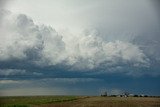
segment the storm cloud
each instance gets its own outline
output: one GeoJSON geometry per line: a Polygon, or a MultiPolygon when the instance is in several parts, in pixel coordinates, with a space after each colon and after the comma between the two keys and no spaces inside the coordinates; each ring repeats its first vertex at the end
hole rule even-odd
{"type": "Polygon", "coordinates": [[[100,92],[106,90],[112,94],[119,94],[125,90],[142,94],[159,95],[160,85],[159,87],[160,65],[160,38],[159,3],[158,1],[144,0],[139,1],[139,0],[130,1],[126,0],[100,0],[83,0],[79,1],[75,0],[18,0],[0,0],[0,95],[23,95],[29,93],[35,95],[50,95],[54,94],[65,95],[96,95],[100,92]]]}
{"type": "Polygon", "coordinates": [[[95,30],[91,30],[89,31],[83,32],[79,35],[71,36],[64,32],[62,33],[57,32],[55,29],[49,26],[41,25],[36,25],[31,18],[23,14],[14,14],[10,12],[5,10],[1,10],[1,14],[3,14],[1,27],[0,46],[0,61],[19,60],[28,60],[32,63],[36,65],[50,66],[59,64],[66,65],[71,67],[71,69],[78,70],[89,70],[100,67],[105,65],[105,69],[120,64],[124,66],[128,66],[128,62],[132,67],[149,67],[149,60],[143,52],[137,45],[127,42],[116,40],[112,42],[108,42],[104,40],[97,34],[95,30]]]}

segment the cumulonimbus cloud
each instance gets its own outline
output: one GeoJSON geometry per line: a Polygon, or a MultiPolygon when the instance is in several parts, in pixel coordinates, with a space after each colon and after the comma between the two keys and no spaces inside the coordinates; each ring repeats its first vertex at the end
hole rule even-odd
{"type": "Polygon", "coordinates": [[[145,66],[145,67],[149,66],[149,60],[143,52],[138,46],[128,42],[124,42],[118,40],[110,42],[105,41],[94,32],[90,31],[89,33],[83,33],[80,35],[68,35],[57,31],[53,28],[49,26],[41,25],[36,25],[31,18],[23,14],[14,14],[10,12],[5,10],[0,11],[1,16],[0,33],[1,31],[0,38],[0,61],[4,61],[17,59],[19,60],[28,59],[35,64],[48,66],[49,65],[64,64],[71,67],[73,69],[82,70],[87,69],[91,70],[105,64],[105,67],[108,67],[112,65],[117,65],[120,63],[124,65],[129,63],[133,67],[145,66]]]}

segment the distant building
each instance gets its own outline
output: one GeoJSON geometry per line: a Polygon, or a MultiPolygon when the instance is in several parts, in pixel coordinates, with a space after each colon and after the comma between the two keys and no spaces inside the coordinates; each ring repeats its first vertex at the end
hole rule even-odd
{"type": "Polygon", "coordinates": [[[103,92],[105,93],[101,93],[102,98],[103,97],[106,97],[107,95],[107,91],[103,92]]]}
{"type": "Polygon", "coordinates": [[[140,97],[144,97],[146,95],[142,94],[141,93],[140,97]]]}
{"type": "Polygon", "coordinates": [[[127,96],[131,97],[134,97],[134,94],[130,94],[127,96]]]}
{"type": "Polygon", "coordinates": [[[129,97],[133,96],[133,94],[129,94],[129,92],[125,92],[116,96],[119,97],[129,97]]]}

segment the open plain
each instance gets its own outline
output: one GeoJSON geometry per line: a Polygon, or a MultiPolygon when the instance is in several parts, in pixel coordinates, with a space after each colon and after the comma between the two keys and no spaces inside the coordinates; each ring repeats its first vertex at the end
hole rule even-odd
{"type": "Polygon", "coordinates": [[[0,107],[160,107],[160,98],[150,97],[126,97],[128,98],[122,97],[108,97],[90,96],[29,96],[27,97],[1,97],[0,99],[1,103],[0,107]]]}

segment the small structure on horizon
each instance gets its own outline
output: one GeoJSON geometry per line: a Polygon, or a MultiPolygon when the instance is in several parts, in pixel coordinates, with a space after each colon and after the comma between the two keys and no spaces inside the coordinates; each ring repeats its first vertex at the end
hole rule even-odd
{"type": "Polygon", "coordinates": [[[134,95],[135,94],[131,94],[128,92],[124,92],[124,93],[117,95],[113,95],[111,96],[122,97],[130,97],[134,95]]]}
{"type": "Polygon", "coordinates": [[[129,97],[129,92],[124,92],[124,97],[129,97]]]}
{"type": "Polygon", "coordinates": [[[105,93],[101,93],[102,98],[103,97],[106,97],[107,95],[107,91],[103,92],[105,93]]]}

